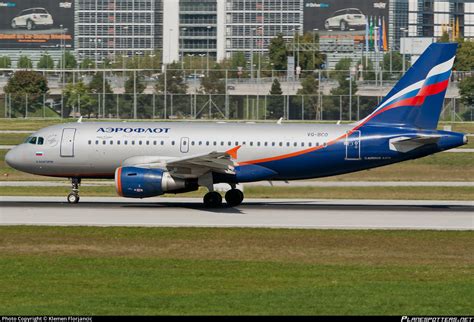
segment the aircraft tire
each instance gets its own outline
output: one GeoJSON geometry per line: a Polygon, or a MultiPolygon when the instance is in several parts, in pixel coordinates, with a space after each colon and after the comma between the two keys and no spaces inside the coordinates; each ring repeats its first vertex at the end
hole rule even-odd
{"type": "Polygon", "coordinates": [[[225,199],[228,205],[228,206],[233,207],[237,206],[241,204],[244,198],[244,196],[243,192],[238,189],[230,189],[225,195],[225,199]]]}
{"type": "Polygon", "coordinates": [[[221,206],[222,204],[222,197],[218,192],[214,191],[210,192],[208,192],[204,197],[203,199],[204,205],[207,208],[216,208],[221,206]]]}
{"type": "Polygon", "coordinates": [[[68,204],[69,203],[74,204],[79,202],[80,198],[78,194],[74,193],[70,193],[67,197],[68,204]]]}

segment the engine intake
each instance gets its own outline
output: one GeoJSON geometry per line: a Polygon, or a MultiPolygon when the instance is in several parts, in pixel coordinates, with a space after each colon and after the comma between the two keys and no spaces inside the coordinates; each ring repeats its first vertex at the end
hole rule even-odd
{"type": "Polygon", "coordinates": [[[156,196],[169,192],[179,193],[197,190],[198,188],[197,182],[192,182],[177,178],[172,177],[170,173],[161,169],[153,169],[133,167],[118,167],[115,172],[115,182],[117,193],[121,196],[131,198],[144,198],[156,196]]]}

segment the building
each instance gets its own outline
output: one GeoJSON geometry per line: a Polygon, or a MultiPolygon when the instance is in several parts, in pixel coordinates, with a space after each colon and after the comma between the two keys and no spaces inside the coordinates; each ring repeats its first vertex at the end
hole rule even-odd
{"type": "Polygon", "coordinates": [[[87,57],[99,63],[107,58],[112,60],[118,56],[147,55],[162,47],[162,25],[163,9],[162,0],[75,0],[75,51],[80,62],[87,57]]]}
{"type": "Polygon", "coordinates": [[[407,36],[408,24],[408,0],[391,0],[389,4],[389,26],[388,30],[389,42],[390,49],[397,51],[400,49],[400,38],[407,36]]]}
{"type": "Polygon", "coordinates": [[[294,33],[303,33],[303,0],[226,0],[226,17],[225,21],[226,37],[225,49],[227,58],[236,52],[245,52],[249,57],[251,52],[266,52],[271,39],[280,34],[289,41],[294,38],[294,33]]]}
{"type": "Polygon", "coordinates": [[[164,11],[165,13],[163,27],[163,62],[168,63],[181,60],[183,56],[198,56],[220,60],[224,58],[225,35],[224,12],[225,14],[224,0],[182,0],[178,1],[174,0],[164,0],[164,11]]]}
{"type": "Polygon", "coordinates": [[[408,28],[408,36],[413,37],[441,37],[444,31],[448,32],[452,38],[474,38],[474,2],[467,0],[408,0],[408,13],[409,11],[408,28]]]}

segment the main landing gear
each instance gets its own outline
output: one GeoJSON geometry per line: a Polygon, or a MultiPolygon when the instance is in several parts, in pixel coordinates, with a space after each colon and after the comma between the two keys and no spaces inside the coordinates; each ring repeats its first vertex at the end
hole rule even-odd
{"type": "MultiPolygon", "coordinates": [[[[239,190],[232,186],[232,189],[227,191],[225,195],[225,199],[229,207],[233,207],[237,206],[241,204],[244,198],[243,192],[239,190]]],[[[217,208],[222,206],[222,197],[219,192],[214,191],[210,191],[203,197],[204,206],[208,208],[217,208]]]]}
{"type": "Polygon", "coordinates": [[[68,204],[69,203],[78,203],[80,199],[79,192],[79,188],[81,181],[81,179],[76,177],[77,178],[71,178],[72,191],[67,197],[68,204]]]}

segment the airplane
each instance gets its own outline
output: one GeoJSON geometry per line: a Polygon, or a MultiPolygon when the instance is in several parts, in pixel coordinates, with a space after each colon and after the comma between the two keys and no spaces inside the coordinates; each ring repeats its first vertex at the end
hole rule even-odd
{"type": "Polygon", "coordinates": [[[337,175],[374,168],[426,156],[460,146],[467,143],[467,136],[462,133],[436,130],[455,57],[457,43],[435,43],[430,45],[385,97],[370,115],[353,124],[287,124],[280,122],[274,124],[175,122],[80,122],[55,125],[44,128],[34,133],[22,144],[15,147],[7,153],[5,160],[8,165],[21,171],[46,176],[70,178],[72,186],[71,192],[67,197],[67,201],[73,204],[80,201],[79,186],[83,178],[99,178],[114,179],[117,192],[120,196],[131,198],[147,198],[169,193],[176,194],[196,190],[202,186],[208,190],[203,199],[205,207],[222,207],[222,195],[213,189],[216,183],[229,183],[230,189],[224,194],[228,207],[235,207],[243,203],[244,195],[236,184],[256,181],[291,180],[318,178],[337,175]]]}

